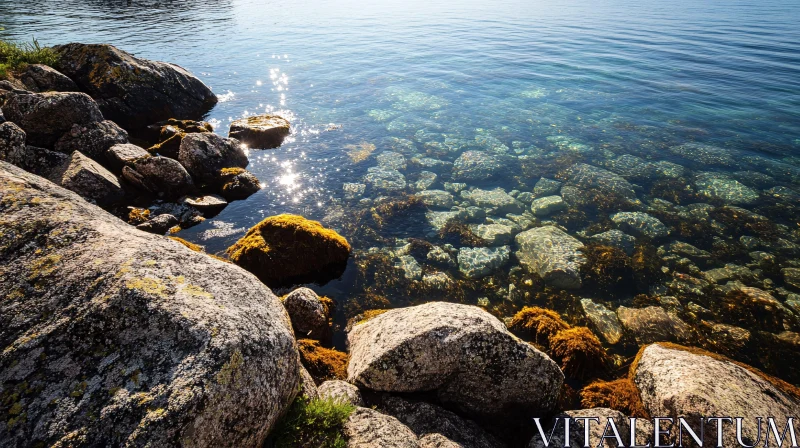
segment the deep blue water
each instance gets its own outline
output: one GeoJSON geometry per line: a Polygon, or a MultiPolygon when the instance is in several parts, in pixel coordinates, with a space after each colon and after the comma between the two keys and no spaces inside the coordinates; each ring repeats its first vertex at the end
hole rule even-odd
{"type": "MultiPolygon", "coordinates": [[[[665,148],[689,142],[700,142],[800,167],[800,4],[795,0],[714,0],[480,1],[439,2],[425,1],[340,2],[320,0],[285,2],[242,0],[204,1],[0,1],[0,37],[56,44],[74,41],[111,43],[142,57],[173,62],[188,68],[214,89],[222,100],[206,117],[224,136],[230,121],[246,114],[278,111],[292,120],[295,135],[278,150],[252,151],[250,168],[266,186],[250,199],[233,203],[214,219],[180,234],[219,253],[241,236],[242,230],[275,213],[292,212],[338,225],[329,215],[343,204],[342,183],[359,181],[381,151],[398,150],[398,138],[408,140],[407,159],[419,154],[451,161],[464,149],[499,142],[514,155],[589,150],[589,160],[600,161],[630,153],[653,161],[675,159],[665,148]],[[369,159],[355,164],[346,152],[361,143],[377,147],[369,159]]],[[[412,223],[398,234],[426,237],[425,223],[412,223]]],[[[764,187],[783,185],[800,191],[798,179],[781,178],[764,187]]],[[[520,185],[503,178],[494,185],[510,190],[520,185]]],[[[408,168],[407,179],[412,183],[420,169],[408,168]]],[[[366,249],[369,244],[354,240],[357,249],[366,249]]],[[[347,290],[332,291],[341,299],[347,290]]]]}

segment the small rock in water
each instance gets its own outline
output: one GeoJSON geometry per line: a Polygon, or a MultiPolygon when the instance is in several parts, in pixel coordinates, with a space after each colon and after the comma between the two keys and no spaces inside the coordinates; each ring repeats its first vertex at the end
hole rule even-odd
{"type": "Polygon", "coordinates": [[[409,255],[403,255],[398,257],[398,262],[395,266],[400,269],[404,272],[404,277],[408,280],[420,280],[422,277],[422,269],[420,265],[413,256],[409,255]]]}
{"type": "Polygon", "coordinates": [[[439,246],[434,246],[426,255],[427,260],[433,263],[450,267],[454,267],[458,265],[457,264],[450,253],[445,250],[439,246]]]}
{"type": "Polygon", "coordinates": [[[400,170],[406,169],[406,158],[401,154],[396,152],[386,151],[380,154],[376,157],[378,165],[389,169],[400,170]]]}
{"type": "Polygon", "coordinates": [[[632,255],[635,249],[636,240],[635,237],[629,235],[619,230],[613,229],[602,233],[591,236],[590,239],[594,242],[604,245],[617,247],[625,251],[628,256],[632,255]]]}
{"type": "Polygon", "coordinates": [[[345,194],[345,199],[355,199],[360,198],[364,193],[367,185],[360,183],[343,183],[343,190],[345,194]]]}
{"type": "Polygon", "coordinates": [[[664,237],[669,234],[668,228],[658,219],[648,214],[641,212],[620,212],[611,216],[611,220],[621,227],[626,232],[639,236],[643,236],[654,239],[664,237]]]}
{"type": "Polygon", "coordinates": [[[736,180],[722,174],[716,173],[700,173],[695,178],[695,183],[698,193],[707,197],[721,200],[727,204],[742,204],[746,205],[755,203],[759,197],[759,193],[736,180]]]}
{"type": "Polygon", "coordinates": [[[414,185],[415,189],[418,191],[426,190],[437,181],[438,177],[435,173],[428,171],[423,171],[419,173],[418,179],[414,185]]]}
{"type": "Polygon", "coordinates": [[[583,163],[575,163],[568,171],[568,184],[583,190],[588,189],[595,189],[614,195],[632,200],[637,198],[633,187],[627,180],[620,176],[607,170],[583,163]]]}
{"type": "Polygon", "coordinates": [[[214,183],[219,181],[222,170],[228,168],[246,168],[249,161],[238,140],[227,138],[211,133],[192,133],[186,135],[181,142],[178,160],[195,180],[202,182],[214,183]]]}
{"type": "Polygon", "coordinates": [[[317,294],[309,288],[302,287],[294,290],[283,299],[283,304],[288,313],[295,331],[299,334],[318,340],[326,336],[329,331],[328,322],[328,318],[325,307],[317,294]]]}
{"type": "Polygon", "coordinates": [[[564,201],[561,196],[554,195],[539,198],[534,200],[531,205],[531,212],[535,215],[540,217],[547,216],[567,208],[567,205],[564,201]]]}
{"type": "Polygon", "coordinates": [[[800,268],[785,268],[781,271],[784,277],[784,281],[789,285],[794,288],[800,290],[800,268]]]}
{"type": "Polygon", "coordinates": [[[549,284],[555,287],[565,289],[576,289],[581,287],[580,268],[586,261],[579,249],[584,246],[581,242],[556,227],[550,226],[545,226],[522,232],[515,237],[518,249],[516,255],[523,267],[530,272],[538,274],[549,284]]]}
{"type": "Polygon", "coordinates": [[[449,208],[453,206],[454,199],[451,193],[441,190],[427,190],[417,193],[416,195],[426,206],[440,208],[449,208]]]}
{"type": "Polygon", "coordinates": [[[632,333],[638,344],[642,345],[660,341],[669,342],[679,342],[688,341],[691,336],[691,331],[687,324],[675,315],[668,313],[658,306],[652,306],[644,308],[629,308],[621,305],[617,311],[617,316],[624,327],[632,333]]]}
{"type": "Polygon", "coordinates": [[[504,215],[508,213],[521,213],[524,209],[524,205],[508,194],[501,188],[490,190],[477,189],[461,192],[461,197],[468,200],[476,206],[485,208],[488,212],[493,214],[504,215]]]}
{"type": "Polygon", "coordinates": [[[290,125],[289,121],[280,116],[264,114],[252,116],[233,121],[230,126],[229,137],[236,139],[245,145],[251,148],[264,149],[269,149],[279,147],[283,141],[290,133],[290,125]]]}
{"type": "Polygon", "coordinates": [[[602,305],[594,302],[590,299],[581,299],[581,305],[587,317],[594,327],[603,337],[609,344],[615,344],[619,342],[623,335],[623,331],[616,314],[602,305]]]}
{"type": "Polygon", "coordinates": [[[508,165],[504,157],[481,151],[470,150],[463,153],[456,159],[453,165],[453,178],[457,180],[476,181],[489,180],[507,174],[507,169],[508,165]]]}
{"type": "Polygon", "coordinates": [[[457,256],[460,272],[467,277],[472,278],[480,278],[486,276],[499,269],[509,262],[510,254],[510,246],[503,246],[495,248],[461,248],[457,256]]]}
{"type": "Polygon", "coordinates": [[[516,199],[524,204],[528,204],[532,203],[535,198],[534,194],[529,192],[521,192],[515,197],[516,199]]]}
{"type": "Polygon", "coordinates": [[[734,151],[713,146],[695,143],[688,143],[672,147],[668,150],[674,154],[696,163],[700,167],[705,167],[713,165],[727,167],[734,167],[738,166],[734,151]]]}
{"type": "Polygon", "coordinates": [[[466,189],[468,185],[465,183],[459,183],[445,182],[444,185],[445,190],[449,191],[455,194],[459,194],[462,190],[466,189]]]}
{"type": "Polygon", "coordinates": [[[541,197],[554,195],[558,193],[562,186],[562,182],[546,178],[541,178],[534,186],[533,194],[537,197],[541,197]]]}
{"type": "Polygon", "coordinates": [[[405,189],[407,185],[405,177],[403,174],[396,170],[379,166],[369,168],[367,173],[364,178],[365,183],[370,185],[377,190],[390,191],[396,191],[405,189]]]}
{"type": "Polygon", "coordinates": [[[165,213],[156,216],[144,223],[137,225],[137,229],[150,233],[162,235],[166,233],[171,228],[179,224],[180,220],[174,215],[165,213]]]}
{"type": "Polygon", "coordinates": [[[471,225],[470,228],[475,235],[485,241],[490,246],[495,246],[507,244],[513,239],[514,233],[514,227],[497,223],[493,223],[491,224],[487,224],[471,225]]]}
{"type": "Polygon", "coordinates": [[[428,287],[434,290],[446,291],[453,283],[453,281],[445,272],[435,272],[431,274],[424,274],[422,282],[428,287]]]}
{"type": "Polygon", "coordinates": [[[188,205],[196,209],[207,216],[217,214],[225,208],[229,204],[226,200],[220,196],[216,195],[205,195],[207,196],[195,197],[188,197],[183,200],[188,205]]]}

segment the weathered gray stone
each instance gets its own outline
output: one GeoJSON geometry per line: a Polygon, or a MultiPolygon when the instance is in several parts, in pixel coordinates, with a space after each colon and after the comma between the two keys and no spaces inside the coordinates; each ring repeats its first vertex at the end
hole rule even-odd
{"type": "Polygon", "coordinates": [[[183,202],[196,209],[205,215],[211,216],[217,214],[227,206],[228,202],[220,196],[216,195],[204,195],[206,196],[194,197],[186,197],[183,202]]]}
{"type": "Polygon", "coordinates": [[[364,406],[364,401],[358,388],[352,384],[339,380],[330,380],[322,383],[317,389],[319,398],[322,399],[328,399],[342,403],[348,403],[354,406],[364,406]]]}
{"type": "Polygon", "coordinates": [[[50,91],[65,92],[76,92],[80,90],[75,83],[68,77],[54,69],[46,65],[38,64],[31,64],[26,66],[24,70],[19,77],[22,83],[32,92],[46,92],[50,91]]]}
{"type": "Polygon", "coordinates": [[[27,144],[36,146],[51,147],[61,136],[70,131],[73,125],[83,126],[102,121],[103,116],[94,100],[86,94],[73,92],[65,93],[50,92],[22,95],[14,95],[2,107],[7,120],[12,121],[25,131],[27,135],[27,144]]]}
{"type": "Polygon", "coordinates": [[[216,104],[217,98],[206,85],[183,68],[172,64],[141,59],[109,45],[92,45],[73,43],[54,47],[59,55],[57,69],[70,78],[85,92],[97,101],[105,117],[129,129],[138,129],[154,123],[172,118],[185,119],[198,119],[216,104]]]}
{"type": "Polygon", "coordinates": [[[192,133],[186,135],[181,142],[178,161],[183,165],[191,176],[199,182],[214,183],[219,181],[222,168],[245,168],[249,162],[239,142],[234,139],[224,138],[212,133],[192,133]]]}
{"type": "Polygon", "coordinates": [[[343,433],[347,439],[347,448],[420,448],[419,441],[416,435],[407,427],[395,418],[368,408],[358,407],[349,417],[344,425],[343,433]]]}
{"type": "Polygon", "coordinates": [[[113,122],[107,120],[104,121],[81,125],[76,124],[55,143],[54,150],[62,153],[69,154],[75,151],[80,151],[85,155],[102,164],[107,163],[106,154],[108,149],[117,144],[128,143],[128,133],[113,122]]]}
{"type": "Polygon", "coordinates": [[[414,184],[414,188],[418,191],[426,190],[435,183],[438,179],[437,174],[429,171],[423,171],[419,173],[418,180],[414,184]]]}
{"type": "MultiPolygon", "coordinates": [[[[686,351],[654,344],[647,347],[642,353],[632,378],[640,391],[643,404],[651,415],[675,418],[684,417],[698,435],[700,434],[698,416],[724,416],[743,417],[743,437],[751,443],[757,440],[756,416],[774,417],[778,430],[782,431],[789,417],[795,417],[800,405],[800,400],[777,387],[760,375],[733,363],[686,351]]],[[[717,425],[712,422],[705,426],[704,446],[717,446],[717,425]]],[[[723,446],[740,446],[736,441],[736,431],[723,430],[723,446]]],[[[770,440],[775,440],[764,419],[761,431],[762,439],[770,431],[770,440]]],[[[674,439],[676,430],[671,432],[674,439]]]]}
{"type": "Polygon", "coordinates": [[[122,177],[140,190],[160,197],[176,199],[192,192],[195,188],[193,180],[185,168],[176,160],[160,156],[152,156],[135,159],[129,166],[123,166],[122,177]]]}
{"type": "Polygon", "coordinates": [[[620,212],[611,216],[611,220],[615,222],[624,231],[639,236],[644,236],[651,239],[666,237],[669,233],[669,229],[658,219],[648,214],[641,212],[620,212]]]}
{"type": "Polygon", "coordinates": [[[305,397],[310,400],[319,398],[319,392],[313,378],[307,370],[301,365],[299,370],[300,378],[300,389],[299,396],[305,397]]]}
{"type": "Polygon", "coordinates": [[[674,314],[666,312],[662,307],[652,306],[644,308],[629,308],[621,305],[617,310],[617,315],[624,328],[632,333],[638,344],[642,345],[655,342],[684,342],[691,339],[691,328],[674,314]]]}
{"type": "Polygon", "coordinates": [[[488,248],[484,247],[474,248],[465,247],[460,249],[457,256],[459,267],[459,271],[465,276],[471,278],[482,278],[501,268],[507,264],[510,258],[510,246],[502,246],[495,248],[488,248]]]}
{"type": "Polygon", "coordinates": [[[110,169],[120,173],[125,166],[131,166],[138,159],[149,157],[150,153],[138,146],[132,144],[125,143],[121,144],[116,144],[107,149],[105,155],[105,159],[110,169]]]}
{"type": "Polygon", "coordinates": [[[13,123],[9,122],[0,123],[0,161],[4,161],[27,170],[27,164],[28,160],[25,141],[27,136],[23,130],[13,123]]]}
{"type": "Polygon", "coordinates": [[[102,205],[109,205],[122,198],[124,192],[116,176],[91,159],[85,156],[80,151],[75,151],[67,161],[52,174],[51,180],[61,186],[78,194],[87,199],[102,205]]]}
{"type": "Polygon", "coordinates": [[[441,434],[436,433],[432,433],[424,436],[419,439],[420,448],[462,448],[465,447],[461,444],[454,442],[441,434]]]}
{"type": "Polygon", "coordinates": [[[547,216],[567,208],[567,205],[564,201],[561,196],[554,195],[552,196],[548,196],[535,199],[531,204],[531,211],[535,216],[542,217],[547,216]]]}
{"type": "Polygon", "coordinates": [[[610,344],[617,344],[623,336],[623,331],[618,318],[616,314],[602,305],[594,302],[590,299],[586,298],[581,300],[581,305],[588,319],[596,331],[610,344]]]}
{"type": "Polygon", "coordinates": [[[569,168],[567,175],[568,179],[567,184],[578,188],[582,190],[589,189],[595,189],[629,199],[635,199],[636,195],[632,185],[622,177],[607,170],[583,163],[578,163],[569,168]]]}
{"type": "Polygon", "coordinates": [[[328,318],[326,309],[319,297],[314,291],[308,288],[302,287],[296,289],[287,295],[283,300],[283,304],[287,311],[291,320],[294,330],[299,334],[312,339],[320,339],[325,337],[330,333],[328,322],[328,318]]]}
{"type": "Polygon", "coordinates": [[[557,288],[568,289],[581,288],[580,267],[585,263],[585,259],[579,249],[583,247],[582,243],[554,226],[545,226],[526,231],[517,235],[515,239],[518,249],[515,254],[524,268],[530,272],[538,274],[549,284],[557,288]]]}
{"type": "Polygon", "coordinates": [[[250,148],[267,149],[275,148],[280,146],[285,138],[290,134],[290,125],[289,121],[282,117],[275,115],[264,114],[260,115],[251,116],[233,121],[230,126],[229,137],[235,139],[250,148]]]}
{"type": "MultiPolygon", "coordinates": [[[[589,446],[599,448],[615,448],[619,447],[623,448],[629,446],[630,434],[629,418],[619,411],[606,408],[593,408],[591,409],[569,410],[564,413],[573,418],[576,425],[576,430],[580,433],[579,444],[583,447],[585,436],[585,430],[589,429],[589,446]],[[606,428],[609,424],[609,419],[612,419],[623,444],[619,444],[617,440],[613,439],[603,439],[606,428]],[[583,418],[595,418],[599,420],[590,421],[583,420],[583,418]],[[585,428],[584,422],[589,423],[589,428],[585,428]]],[[[608,436],[614,436],[613,430],[609,428],[608,436]]],[[[637,427],[637,432],[641,429],[637,427]]]]}
{"type": "Polygon", "coordinates": [[[372,390],[395,392],[436,391],[440,400],[468,413],[483,415],[498,415],[505,412],[547,412],[555,406],[557,395],[563,381],[563,375],[557,365],[546,355],[513,336],[500,321],[478,307],[450,303],[432,302],[420,306],[391,310],[354,327],[347,336],[351,355],[348,367],[348,380],[372,390]]]}
{"type": "Polygon", "coordinates": [[[150,233],[158,235],[163,235],[172,228],[180,223],[180,219],[175,215],[168,213],[162,213],[153,217],[147,221],[136,226],[137,229],[150,233]]]}
{"type": "Polygon", "coordinates": [[[0,161],[0,195],[3,199],[3,218],[0,222],[0,297],[0,345],[5,348],[0,361],[0,380],[4,397],[16,397],[2,404],[16,410],[0,426],[0,440],[7,446],[26,446],[36,439],[48,446],[259,446],[297,393],[299,364],[294,338],[285,310],[272,292],[247,271],[191,250],[169,239],[141,232],[68,191],[0,161]]]}

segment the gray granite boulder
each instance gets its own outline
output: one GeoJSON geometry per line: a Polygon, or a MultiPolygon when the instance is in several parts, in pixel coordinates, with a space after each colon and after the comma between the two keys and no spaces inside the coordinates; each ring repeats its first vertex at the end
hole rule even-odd
{"type": "Polygon", "coordinates": [[[132,166],[136,160],[149,157],[151,154],[141,147],[127,143],[120,144],[116,144],[108,148],[105,153],[105,162],[111,170],[120,173],[125,166],[132,166]]]}
{"type": "Polygon", "coordinates": [[[330,380],[324,382],[318,386],[317,391],[320,399],[328,399],[342,403],[348,403],[354,406],[364,406],[364,401],[358,388],[352,384],[339,380],[330,380]]]}
{"type": "Polygon", "coordinates": [[[103,121],[103,116],[94,100],[86,94],[73,92],[65,93],[49,92],[23,95],[14,95],[4,104],[3,109],[6,119],[15,123],[27,133],[27,144],[44,147],[52,147],[60,137],[71,130],[74,125],[83,126],[98,122],[103,121]]]}
{"type": "Polygon", "coordinates": [[[225,138],[213,133],[192,133],[186,135],[181,142],[178,160],[186,169],[196,181],[206,183],[215,183],[219,181],[222,168],[244,168],[250,163],[239,142],[235,139],[225,138]]]}
{"type": "Polygon", "coordinates": [[[191,250],[170,239],[141,232],[71,192],[0,161],[0,195],[3,199],[3,218],[0,222],[0,297],[0,343],[5,349],[0,361],[0,381],[3,397],[14,397],[0,405],[7,420],[0,427],[2,445],[27,446],[35,439],[48,446],[260,446],[297,392],[300,365],[289,319],[277,297],[251,274],[235,266],[191,250]]]}
{"type": "Polygon", "coordinates": [[[489,416],[512,412],[547,412],[554,407],[564,377],[557,365],[546,355],[512,335],[499,320],[478,307],[450,303],[432,302],[420,306],[391,310],[353,328],[348,334],[350,353],[348,381],[372,390],[394,392],[436,391],[440,401],[470,414],[489,416]]]}
{"type": "Polygon", "coordinates": [[[117,144],[121,144],[128,143],[128,133],[113,122],[106,120],[105,121],[97,122],[84,125],[73,125],[71,129],[62,136],[59,139],[54,145],[54,150],[62,153],[69,154],[75,151],[80,151],[85,155],[102,164],[107,163],[106,154],[108,149],[117,144]]]}
{"type": "Polygon", "coordinates": [[[507,264],[510,258],[510,246],[502,246],[495,248],[488,248],[484,247],[474,248],[466,247],[459,250],[457,257],[460,272],[465,276],[469,278],[482,278],[501,268],[507,264]]]}
{"type": "Polygon", "coordinates": [[[27,170],[26,133],[14,123],[8,122],[0,123],[0,161],[4,161],[27,170]]]}
{"type": "Polygon", "coordinates": [[[264,114],[251,116],[233,121],[230,126],[229,137],[237,140],[250,148],[267,149],[279,147],[283,141],[290,133],[290,125],[289,121],[282,117],[275,115],[264,114]]]}
{"type": "MultiPolygon", "coordinates": [[[[778,430],[782,432],[788,417],[797,417],[797,411],[800,407],[800,399],[781,389],[762,375],[730,362],[708,356],[658,344],[653,344],[644,349],[634,372],[633,379],[640,392],[643,405],[651,415],[675,418],[684,417],[699,435],[698,416],[744,417],[742,436],[752,444],[758,438],[755,417],[774,417],[778,430]]],[[[706,446],[716,446],[717,431],[716,423],[706,424],[704,441],[706,446]]],[[[723,434],[723,446],[740,446],[736,440],[736,432],[728,425],[723,434]]],[[[765,420],[762,427],[762,444],[767,430],[773,444],[775,439],[765,420]]]]}
{"type": "Polygon", "coordinates": [[[119,200],[124,196],[124,192],[116,176],[91,159],[85,156],[80,151],[75,151],[63,164],[52,173],[50,179],[57,184],[80,195],[84,198],[101,205],[109,205],[119,200]]]}
{"type": "Polygon", "coordinates": [[[329,333],[327,311],[319,297],[314,291],[308,288],[303,287],[296,289],[284,297],[283,304],[289,314],[294,330],[299,334],[312,339],[320,339],[329,333]]]}
{"type": "Polygon", "coordinates": [[[625,232],[633,234],[637,236],[642,236],[653,239],[665,237],[669,234],[669,229],[658,219],[646,213],[640,212],[620,212],[611,216],[611,220],[619,226],[625,232]]]}
{"type": "Polygon", "coordinates": [[[414,432],[393,417],[368,408],[358,407],[349,417],[344,425],[343,432],[346,439],[348,448],[420,448],[419,440],[414,432]]]}
{"type": "Polygon", "coordinates": [[[186,119],[198,119],[217,103],[217,98],[208,87],[186,70],[174,64],[151,61],[136,57],[110,45],[73,43],[54,47],[60,58],[56,68],[71,79],[85,92],[97,101],[104,116],[128,129],[137,129],[169,118],[186,119]]]}
{"type": "Polygon", "coordinates": [[[77,85],[68,77],[54,69],[46,65],[38,64],[29,64],[19,76],[20,81],[25,85],[27,89],[33,92],[46,92],[50,91],[65,92],[75,92],[79,91],[77,85]]]}
{"type": "Polygon", "coordinates": [[[515,239],[518,249],[515,254],[523,268],[542,277],[547,283],[555,287],[565,289],[575,289],[581,287],[580,268],[586,261],[580,250],[583,246],[581,242],[554,226],[545,226],[526,231],[517,235],[515,239]]]}
{"type": "Polygon", "coordinates": [[[127,166],[123,166],[122,177],[141,191],[160,197],[175,199],[190,193],[195,189],[194,181],[185,168],[176,160],[160,156],[149,156],[136,159],[127,166]]]}

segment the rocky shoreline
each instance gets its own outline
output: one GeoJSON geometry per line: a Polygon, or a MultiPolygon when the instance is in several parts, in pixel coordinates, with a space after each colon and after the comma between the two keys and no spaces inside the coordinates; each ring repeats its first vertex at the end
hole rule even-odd
{"type": "MultiPolygon", "coordinates": [[[[798,346],[796,311],[764,290],[735,281],[747,277],[739,268],[709,270],[702,275],[721,285],[708,309],[659,294],[613,311],[586,297],[578,303],[589,327],[565,321],[556,311],[527,306],[504,322],[481,307],[456,303],[455,297],[389,310],[378,300],[365,304],[346,326],[348,353],[332,348],[334,301],[301,287],[280,298],[271,290],[340,277],[353,251],[347,240],[332,229],[297,215],[267,217],[229,249],[227,259],[203,253],[199,246],[164,235],[196,224],[262,188],[250,172],[243,143],[254,148],[275,148],[290,132],[290,124],[279,117],[259,116],[237,121],[225,139],[199,119],[217,100],[203,83],[179,66],[137,58],[111,46],[72,44],[54,48],[60,59],[56,67],[30,66],[0,84],[0,334],[4,349],[0,358],[0,446],[263,446],[436,447],[543,446],[532,418],[626,417],[771,416],[784,423],[800,411],[800,389],[740,361],[732,351],[759,338],[777,338],[784,347],[798,346]],[[687,307],[726,343],[713,353],[694,348],[696,320],[687,319],[687,307]],[[758,316],[763,335],[712,320],[713,312],[736,313],[746,306],[742,321],[758,316]],[[340,418],[321,429],[302,417],[319,402],[340,410],[340,418]],[[638,355],[623,365],[605,347],[623,342],[638,347],[638,355]],[[330,445],[315,441],[305,431],[325,429],[330,445]]],[[[532,194],[446,185],[446,190],[428,190],[430,183],[409,203],[374,209],[370,219],[422,204],[430,224],[482,242],[457,252],[422,244],[427,261],[458,268],[467,279],[483,280],[514,258],[555,295],[590,284],[602,289],[609,261],[620,253],[639,259],[641,269],[629,280],[642,282],[666,274],[651,267],[640,240],[662,240],[668,233],[665,210],[615,209],[608,219],[617,227],[591,236],[606,250],[589,245],[555,225],[532,226],[534,222],[588,200],[591,190],[629,205],[638,202],[635,188],[622,176],[588,164],[571,163],[560,181],[542,178],[532,194]],[[452,217],[486,216],[492,214],[531,218],[454,228],[452,217]]],[[[477,182],[500,175],[510,166],[506,156],[467,150],[453,164],[454,180],[477,182]]],[[[753,203],[749,192],[708,174],[696,181],[710,195],[727,200],[724,210],[759,221],[733,204],[753,203]]],[[[410,242],[397,252],[405,280],[444,283],[431,291],[448,292],[448,278],[422,271],[414,255],[420,249],[410,242]]],[[[397,157],[388,154],[364,178],[371,188],[406,187],[397,157]]],[[[674,265],[700,264],[712,255],[691,245],[672,243],[670,253],[684,255],[674,265]]],[[[686,157],[715,153],[705,148],[675,148],[686,157]]],[[[356,201],[367,185],[354,183],[344,185],[356,201]]],[[[653,440],[645,420],[639,444],[653,440]]],[[[745,424],[746,438],[755,440],[754,426],[745,424]]]]}

